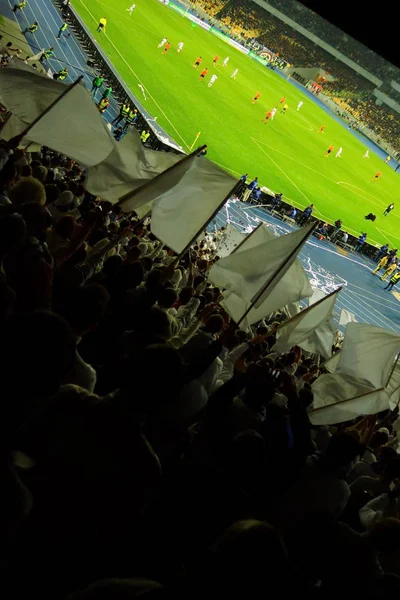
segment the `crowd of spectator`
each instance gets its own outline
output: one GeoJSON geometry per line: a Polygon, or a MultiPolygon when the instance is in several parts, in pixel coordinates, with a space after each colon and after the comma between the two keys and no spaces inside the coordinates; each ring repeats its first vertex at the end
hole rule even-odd
{"type": "MultiPolygon", "coordinates": [[[[400,586],[399,451],[400,420],[398,409],[332,426],[312,426],[308,415],[313,401],[312,384],[325,370],[319,358],[296,347],[281,355],[273,352],[277,328],[288,316],[283,308],[245,332],[238,328],[221,305],[222,290],[208,282],[208,274],[227,235],[225,227],[204,232],[180,260],[151,233],[149,216],[143,220],[86,191],[84,167],[45,146],[33,154],[12,142],[0,142],[0,316],[3,399],[1,420],[1,571],[4,594],[11,600],[35,594],[43,600],[129,600],[139,595],[201,600],[212,595],[256,599],[278,594],[286,599],[302,593],[323,599],[341,595],[374,600],[397,592],[400,586]]],[[[343,336],[338,335],[333,350],[338,351],[343,336]]]]}
{"type": "MultiPolygon", "coordinates": [[[[349,113],[357,120],[361,120],[360,127],[368,127],[384,142],[388,143],[396,150],[400,149],[397,139],[400,128],[400,121],[396,114],[384,106],[378,106],[372,93],[376,86],[294,29],[252,1],[248,0],[242,2],[228,2],[216,15],[219,21],[229,28],[232,35],[241,39],[245,44],[254,43],[264,46],[284,59],[295,68],[318,68],[332,76],[335,81],[323,82],[323,92],[334,99],[338,106],[349,113]]],[[[380,64],[380,75],[384,64],[386,76],[395,77],[397,73],[391,71],[392,66],[369,50],[353,40],[341,40],[344,34],[312,12],[297,2],[285,4],[285,12],[294,20],[340,50],[366,68],[370,67],[370,71],[379,74],[372,68],[380,64]],[[346,41],[352,46],[346,54],[346,41]]],[[[277,1],[270,3],[276,8],[283,9],[282,3],[277,1]]]]}
{"type": "Polygon", "coordinates": [[[213,17],[223,8],[226,3],[226,0],[189,0],[195,9],[200,9],[204,11],[212,17],[213,17]]]}
{"type": "Polygon", "coordinates": [[[398,68],[388,62],[377,54],[324,19],[314,12],[295,0],[288,0],[283,3],[279,0],[268,0],[268,4],[277,9],[303,27],[358,64],[382,79],[400,79],[400,72],[398,68]]]}
{"type": "Polygon", "coordinates": [[[149,223],[86,192],[84,172],[79,165],[45,147],[34,155],[3,143],[0,154],[0,233],[2,265],[0,316],[4,397],[1,424],[2,454],[2,574],[8,598],[20,598],[30,593],[54,600],[69,594],[78,599],[132,598],[139,593],[205,598],[211,592],[257,598],[279,592],[285,598],[300,592],[327,599],[343,590],[367,598],[381,598],[382,590],[398,591],[400,570],[400,525],[397,502],[400,459],[397,454],[397,412],[364,418],[336,427],[311,427],[307,411],[313,400],[311,384],[325,370],[298,348],[280,356],[272,352],[276,326],[287,317],[280,310],[248,333],[239,330],[219,304],[222,291],[206,281],[209,268],[218,258],[218,248],[225,235],[225,228],[202,235],[181,262],[149,232],[149,223]]]}
{"type": "Polygon", "coordinates": [[[345,589],[349,596],[376,599],[400,589],[400,522],[398,514],[400,459],[397,453],[398,411],[362,418],[334,427],[312,427],[307,412],[313,401],[311,385],[324,371],[317,357],[305,355],[298,347],[280,356],[273,352],[276,327],[288,317],[280,310],[246,332],[239,329],[220,305],[221,291],[206,279],[226,233],[224,228],[203,234],[180,261],[150,233],[150,223],[86,192],[82,166],[44,147],[34,154],[3,142],[0,149],[1,354],[3,395],[1,426],[1,468],[2,510],[1,563],[3,587],[11,599],[37,594],[42,599],[71,598],[113,600],[148,593],[177,598],[206,598],[211,594],[259,598],[278,593],[286,599],[302,593],[328,599],[345,589]]]}

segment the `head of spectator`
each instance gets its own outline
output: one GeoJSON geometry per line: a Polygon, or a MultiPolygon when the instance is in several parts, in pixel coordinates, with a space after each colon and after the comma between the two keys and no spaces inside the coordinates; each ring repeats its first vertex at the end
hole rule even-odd
{"type": "Polygon", "coordinates": [[[20,171],[20,176],[23,177],[28,177],[32,176],[32,168],[31,166],[27,164],[28,165],[22,165],[20,171]]]}
{"type": "Polygon", "coordinates": [[[369,446],[374,453],[374,454],[378,453],[380,449],[388,443],[388,434],[384,431],[376,431],[372,436],[369,442],[369,446]]]}
{"type": "Polygon", "coordinates": [[[176,303],[180,306],[184,306],[187,305],[193,296],[193,288],[189,286],[182,288],[179,294],[178,302],[176,303]]]}
{"type": "Polygon", "coordinates": [[[46,194],[46,205],[51,205],[55,203],[59,198],[60,196],[60,192],[56,184],[46,184],[45,188],[46,194]]]}
{"type": "Polygon", "coordinates": [[[33,177],[34,177],[44,184],[47,178],[48,173],[48,169],[42,165],[35,168],[32,173],[33,177]]]}
{"type": "Polygon", "coordinates": [[[228,597],[254,598],[262,598],[268,595],[268,590],[278,589],[283,590],[288,582],[289,566],[285,547],[277,531],[267,523],[251,519],[239,521],[229,527],[213,547],[208,571],[205,578],[216,594],[221,594],[228,597]]]}
{"type": "Polygon", "coordinates": [[[139,260],[141,256],[141,251],[137,244],[136,245],[130,246],[127,252],[127,255],[125,259],[125,263],[129,264],[135,262],[139,260]]]}
{"type": "Polygon", "coordinates": [[[178,298],[177,291],[173,288],[165,288],[160,291],[158,298],[158,303],[160,308],[167,309],[171,308],[176,302],[178,298]]]}
{"type": "Polygon", "coordinates": [[[35,203],[43,206],[46,201],[46,194],[44,185],[37,179],[33,177],[28,177],[20,179],[14,186],[12,186],[9,190],[8,194],[11,201],[16,208],[27,203],[35,203]]]}
{"type": "Polygon", "coordinates": [[[220,314],[212,314],[207,320],[204,326],[203,330],[207,333],[211,334],[212,335],[217,335],[223,330],[224,326],[224,321],[220,314]]]}
{"type": "Polygon", "coordinates": [[[359,436],[357,432],[345,430],[337,433],[331,438],[325,454],[320,460],[320,464],[324,470],[349,474],[354,466],[354,462],[359,455],[361,449],[359,436]]]}
{"type": "Polygon", "coordinates": [[[59,212],[68,212],[74,208],[74,196],[72,192],[68,190],[64,190],[60,195],[58,199],[56,200],[55,205],[57,208],[59,212]]]}
{"type": "Polygon", "coordinates": [[[298,393],[299,403],[300,401],[301,406],[305,409],[309,408],[312,404],[314,399],[312,390],[310,386],[304,386],[298,393]]]}

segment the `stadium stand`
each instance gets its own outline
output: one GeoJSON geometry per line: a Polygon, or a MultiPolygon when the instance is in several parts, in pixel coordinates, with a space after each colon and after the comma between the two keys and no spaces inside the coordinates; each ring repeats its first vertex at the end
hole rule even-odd
{"type": "MultiPolygon", "coordinates": [[[[377,600],[399,591],[400,549],[399,371],[395,357],[400,348],[399,334],[359,323],[351,331],[366,331],[367,341],[330,330],[327,318],[309,330],[309,336],[292,344],[294,330],[285,330],[296,307],[284,305],[245,331],[237,326],[222,303],[222,289],[213,281],[209,270],[223,260],[221,249],[229,241],[227,228],[211,226],[179,257],[152,234],[152,220],[87,192],[85,167],[49,147],[19,148],[21,138],[0,142],[0,342],[2,395],[0,424],[1,542],[2,587],[8,600],[37,596],[42,600],[130,600],[138,596],[202,600],[212,596],[256,600],[279,594],[284,599],[303,594],[322,599],[339,596],[377,600]],[[336,395],[346,388],[345,373],[355,394],[340,405],[335,418],[320,419],[326,407],[316,404],[318,387],[328,380],[336,395]],[[321,353],[303,349],[310,336],[321,326],[331,342],[321,353]],[[340,371],[348,353],[360,357],[354,371],[340,371]],[[360,409],[360,401],[370,394],[374,401],[360,409]],[[339,361],[334,373],[326,354],[339,361]],[[381,401],[395,375],[389,399],[381,401]]],[[[18,60],[6,46],[1,52],[4,70],[18,60]]],[[[320,222],[316,231],[320,238],[337,232],[320,222]]],[[[396,260],[387,248],[379,251],[375,259],[396,260]]],[[[274,196],[273,206],[285,209],[281,194],[274,196]]],[[[2,122],[7,123],[12,116],[1,106],[2,122]]],[[[248,26],[236,30],[257,31],[251,17],[248,26]]],[[[372,107],[366,103],[363,109],[373,122],[372,107]]],[[[133,128],[127,135],[139,139],[133,128]]],[[[26,64],[21,71],[33,75],[26,64]]]]}
{"type": "Polygon", "coordinates": [[[196,9],[200,9],[204,11],[212,17],[213,17],[219,12],[220,12],[226,3],[226,0],[190,0],[192,5],[196,9]]]}
{"type": "MultiPolygon", "coordinates": [[[[233,0],[225,5],[215,17],[228,28],[233,36],[239,38],[246,44],[256,43],[264,46],[290,63],[295,69],[317,67],[327,72],[336,79],[333,83],[323,83],[323,92],[334,100],[342,109],[346,109],[356,119],[361,119],[363,125],[379,136],[377,143],[383,142],[390,145],[396,152],[400,151],[397,132],[400,128],[399,114],[384,105],[378,106],[372,93],[376,87],[373,83],[336,58],[306,37],[263,8],[249,0],[238,2],[233,0]]],[[[280,1],[268,3],[283,12],[300,25],[304,27],[324,41],[376,75],[384,78],[388,81],[393,78],[399,80],[400,72],[396,67],[392,66],[367,48],[350,38],[309,10],[304,7],[298,2],[289,2],[283,5],[280,1]]],[[[395,90],[386,84],[386,90],[390,92],[392,98],[397,99],[395,90]]]]}

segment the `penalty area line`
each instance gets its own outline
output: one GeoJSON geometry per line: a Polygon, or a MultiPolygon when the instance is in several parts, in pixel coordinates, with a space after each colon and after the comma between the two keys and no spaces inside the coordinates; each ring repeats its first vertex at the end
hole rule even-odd
{"type": "Polygon", "coordinates": [[[306,200],[308,204],[310,203],[308,197],[304,193],[297,185],[287,174],[274,160],[267,151],[265,151],[259,143],[253,138],[251,138],[252,140],[267,157],[285,176],[288,180],[302,195],[306,200]]]}

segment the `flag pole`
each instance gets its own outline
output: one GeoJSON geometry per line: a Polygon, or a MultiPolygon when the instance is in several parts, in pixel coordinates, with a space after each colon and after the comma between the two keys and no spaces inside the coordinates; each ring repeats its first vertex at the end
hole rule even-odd
{"type": "Polygon", "coordinates": [[[336,353],[332,354],[332,356],[327,359],[320,365],[319,369],[321,369],[325,367],[326,363],[330,362],[328,361],[330,360],[337,355],[342,351],[342,348],[340,348],[336,353]]]}
{"type": "Polygon", "coordinates": [[[292,251],[285,261],[281,266],[262,287],[253,298],[248,309],[245,312],[236,325],[239,326],[255,305],[261,297],[269,285],[273,282],[284,267],[287,263],[299,250],[309,236],[317,227],[317,223],[315,222],[308,232],[306,236],[304,236],[292,251]]]}
{"type": "Polygon", "coordinates": [[[341,286],[319,300],[315,303],[307,307],[292,317],[285,321],[279,324],[274,331],[275,334],[280,328],[285,326],[302,316],[311,310],[342,290],[342,286],[341,286]]]}
{"type": "Polygon", "coordinates": [[[196,135],[196,136],[192,144],[189,149],[192,150],[194,146],[197,142],[201,134],[201,132],[198,132],[196,135]]]}
{"type": "Polygon", "coordinates": [[[317,412],[321,410],[331,408],[338,405],[355,400],[357,400],[376,392],[385,391],[385,387],[380,387],[382,388],[373,389],[348,399],[345,399],[335,403],[328,405],[321,406],[314,409],[309,410],[308,412],[309,414],[317,412]]]}
{"type": "Polygon", "coordinates": [[[211,222],[222,207],[229,199],[230,197],[234,195],[237,190],[241,186],[241,181],[237,181],[234,186],[221,202],[216,208],[204,224],[199,229],[186,246],[178,255],[175,262],[179,262],[203,231],[206,229],[207,225],[211,222]]]}
{"type": "Polygon", "coordinates": [[[32,122],[23,132],[12,138],[8,142],[9,145],[10,142],[19,143],[36,124],[44,117],[74,88],[82,81],[84,76],[81,75],[70,85],[66,87],[66,89],[39,115],[35,118],[32,122]]]}
{"type": "Polygon", "coordinates": [[[153,184],[156,180],[158,178],[173,170],[195,156],[206,148],[206,144],[198,148],[189,154],[184,156],[181,160],[174,164],[169,167],[153,178],[148,180],[141,186],[127,193],[119,198],[117,205],[122,206],[125,201],[132,198],[153,184]]]}
{"type": "Polygon", "coordinates": [[[235,247],[233,251],[229,254],[231,255],[235,253],[253,234],[263,225],[263,222],[261,222],[254,230],[239,243],[237,247],[235,247]]]}
{"type": "Polygon", "coordinates": [[[143,217],[139,219],[139,221],[134,224],[136,226],[143,223],[146,219],[148,217],[151,215],[151,209],[147,211],[143,217]]]}

